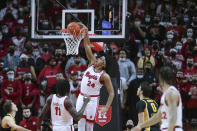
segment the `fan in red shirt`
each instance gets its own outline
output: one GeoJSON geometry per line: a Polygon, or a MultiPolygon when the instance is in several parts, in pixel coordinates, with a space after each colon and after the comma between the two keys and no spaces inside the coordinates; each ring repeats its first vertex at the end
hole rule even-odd
{"type": "Polygon", "coordinates": [[[36,116],[31,116],[31,110],[28,108],[24,108],[23,110],[23,114],[24,120],[21,121],[19,125],[27,129],[30,129],[32,131],[37,131],[36,128],[37,130],[37,125],[38,117],[36,116]]]}
{"type": "Polygon", "coordinates": [[[78,73],[78,80],[79,80],[83,79],[81,77],[81,72],[87,69],[87,66],[82,64],[80,64],[80,56],[75,56],[74,58],[75,64],[69,67],[68,70],[68,74],[71,74],[72,70],[73,71],[78,73]]]}
{"type": "Polygon", "coordinates": [[[166,32],[171,31],[175,32],[174,33],[174,36],[176,40],[181,40],[182,36],[183,36],[185,31],[183,27],[182,26],[177,24],[178,22],[177,23],[177,19],[174,15],[174,17],[171,17],[171,20],[172,26],[169,26],[166,30],[166,32]]]}
{"type": "Polygon", "coordinates": [[[18,96],[19,97],[21,94],[21,82],[19,80],[15,80],[14,77],[14,70],[10,70],[12,69],[8,70],[7,75],[8,79],[5,79],[2,84],[1,89],[1,94],[3,98],[4,103],[7,100],[12,100],[17,106],[19,102],[18,96]]]}
{"type": "Polygon", "coordinates": [[[135,16],[139,16],[143,17],[144,15],[146,10],[145,9],[142,5],[143,4],[143,0],[137,0],[136,3],[136,7],[134,8],[132,8],[132,14],[135,16]]]}
{"type": "Polygon", "coordinates": [[[49,48],[47,44],[44,44],[44,45],[42,49],[43,51],[40,55],[40,56],[45,62],[46,65],[48,61],[52,55],[53,54],[49,53],[49,48]]]}
{"type": "Polygon", "coordinates": [[[181,53],[185,59],[190,56],[193,56],[193,49],[195,45],[194,39],[192,38],[187,38],[186,44],[185,42],[183,45],[181,51],[181,53]]]}
{"type": "Polygon", "coordinates": [[[32,81],[32,74],[30,72],[26,72],[28,73],[25,73],[24,78],[25,81],[24,82],[22,85],[22,94],[23,95],[19,96],[20,103],[22,106],[22,108],[28,108],[33,109],[37,112],[39,108],[39,99],[38,94],[39,96],[40,92],[37,88],[36,86],[32,81]]]}
{"type": "Polygon", "coordinates": [[[61,68],[59,64],[57,64],[56,59],[53,57],[52,56],[49,60],[49,64],[44,68],[43,68],[38,77],[38,79],[37,83],[40,84],[41,78],[46,78],[48,83],[47,82],[49,89],[49,91],[51,87],[57,83],[56,76],[57,72],[62,72],[64,74],[62,69],[61,68]]]}
{"type": "Polygon", "coordinates": [[[186,78],[187,81],[191,82],[192,80],[192,75],[194,75],[197,71],[195,67],[194,66],[194,58],[192,57],[188,57],[186,61],[186,65],[187,64],[185,71],[184,69],[184,74],[186,78]]]}

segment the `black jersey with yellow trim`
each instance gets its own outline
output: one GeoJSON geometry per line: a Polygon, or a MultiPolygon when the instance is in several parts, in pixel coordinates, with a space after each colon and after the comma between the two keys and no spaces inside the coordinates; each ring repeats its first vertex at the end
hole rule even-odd
{"type": "MultiPolygon", "coordinates": [[[[149,98],[145,98],[137,102],[136,106],[138,114],[139,113],[144,112],[144,121],[146,121],[151,118],[151,117],[157,113],[158,109],[158,104],[153,100],[149,98]]],[[[144,131],[156,131],[158,128],[158,131],[160,131],[159,127],[159,123],[157,124],[156,124],[150,127],[144,129],[144,131]]]]}
{"type": "Polygon", "coordinates": [[[10,114],[8,114],[4,116],[2,120],[1,123],[1,131],[17,131],[11,128],[3,128],[2,126],[2,122],[4,118],[5,120],[5,116],[6,118],[7,116],[12,118],[14,121],[15,123],[15,118],[10,114]]]}

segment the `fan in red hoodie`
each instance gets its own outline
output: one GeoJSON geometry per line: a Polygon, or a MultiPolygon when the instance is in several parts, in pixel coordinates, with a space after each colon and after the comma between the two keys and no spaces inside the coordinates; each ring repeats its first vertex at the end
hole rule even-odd
{"type": "Polygon", "coordinates": [[[39,99],[38,94],[39,96],[40,92],[37,88],[36,86],[32,81],[32,74],[30,72],[26,72],[28,73],[25,73],[24,78],[25,81],[24,82],[22,85],[22,95],[19,97],[20,103],[22,106],[22,108],[28,108],[36,110],[37,113],[39,106],[39,99]]]}
{"type": "Polygon", "coordinates": [[[24,120],[21,121],[19,125],[27,129],[30,129],[32,131],[37,131],[36,128],[37,130],[37,125],[38,117],[36,116],[31,116],[31,110],[28,108],[24,108],[23,110],[23,114],[24,120]]]}
{"type": "Polygon", "coordinates": [[[14,70],[10,70],[12,69],[8,70],[7,75],[8,79],[5,79],[2,84],[1,89],[1,94],[3,98],[4,103],[7,100],[12,100],[17,106],[19,102],[18,96],[19,97],[21,94],[21,82],[19,80],[15,80],[14,77],[14,70]]]}
{"type": "Polygon", "coordinates": [[[186,69],[184,70],[184,74],[186,78],[187,81],[192,81],[192,75],[194,75],[197,71],[195,67],[194,66],[194,58],[190,56],[190,57],[187,58],[186,63],[186,69]]]}

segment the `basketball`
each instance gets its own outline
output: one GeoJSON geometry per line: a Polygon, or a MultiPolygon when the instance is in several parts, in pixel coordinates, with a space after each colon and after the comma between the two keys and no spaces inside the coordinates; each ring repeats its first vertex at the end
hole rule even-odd
{"type": "Polygon", "coordinates": [[[71,34],[74,36],[72,37],[77,37],[79,35],[80,31],[80,25],[76,22],[70,22],[72,23],[68,24],[67,29],[69,29],[71,34]]]}

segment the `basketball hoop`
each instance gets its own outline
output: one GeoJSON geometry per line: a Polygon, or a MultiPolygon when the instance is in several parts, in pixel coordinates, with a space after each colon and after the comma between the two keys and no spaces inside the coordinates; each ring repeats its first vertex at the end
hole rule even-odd
{"type": "Polygon", "coordinates": [[[65,55],[76,55],[78,54],[78,50],[81,40],[84,38],[87,31],[87,29],[83,29],[71,28],[66,28],[68,29],[63,29],[59,31],[61,32],[65,42],[66,46],[67,54],[65,55]]]}

